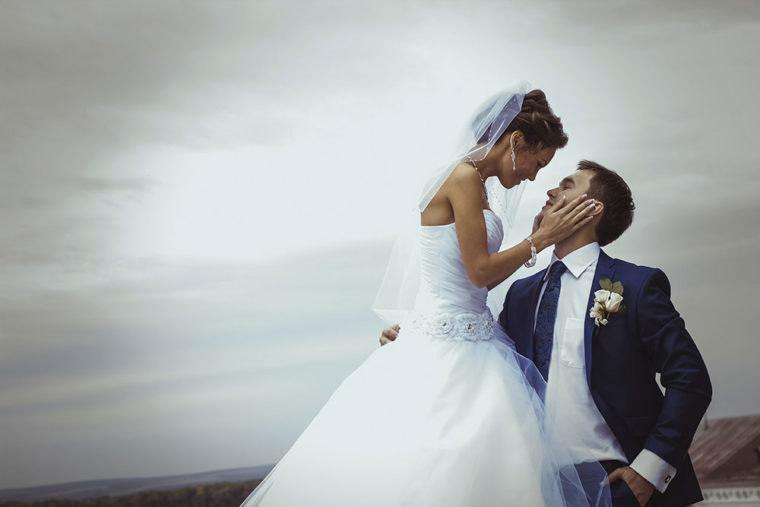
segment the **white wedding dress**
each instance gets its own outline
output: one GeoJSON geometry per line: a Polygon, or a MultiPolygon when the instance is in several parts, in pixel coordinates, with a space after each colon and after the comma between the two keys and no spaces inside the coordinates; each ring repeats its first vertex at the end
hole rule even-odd
{"type": "MultiPolygon", "coordinates": [[[[454,224],[421,227],[422,285],[415,309],[402,323],[397,341],[377,349],[359,368],[346,378],[288,452],[241,506],[374,506],[383,507],[406,506],[537,506],[588,505],[571,461],[562,445],[554,444],[543,428],[544,414],[539,392],[543,387],[534,367],[494,335],[500,332],[486,306],[487,289],[473,287],[465,273],[454,224]]],[[[499,218],[489,210],[484,210],[490,252],[496,252],[504,234],[499,218]]]]}

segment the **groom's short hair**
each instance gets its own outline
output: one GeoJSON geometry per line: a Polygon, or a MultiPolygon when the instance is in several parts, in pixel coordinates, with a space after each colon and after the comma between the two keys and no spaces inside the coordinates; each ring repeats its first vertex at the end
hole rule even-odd
{"type": "Polygon", "coordinates": [[[632,224],[635,207],[630,188],[619,174],[597,163],[583,159],[578,165],[578,170],[588,170],[594,173],[589,185],[588,196],[602,202],[604,206],[602,214],[596,226],[596,233],[599,244],[604,246],[616,240],[632,224]]]}

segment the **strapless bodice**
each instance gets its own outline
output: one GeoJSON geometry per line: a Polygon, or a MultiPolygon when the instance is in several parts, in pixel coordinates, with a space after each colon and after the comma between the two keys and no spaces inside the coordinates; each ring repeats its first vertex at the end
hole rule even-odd
{"type": "MultiPolygon", "coordinates": [[[[440,313],[453,314],[468,312],[479,314],[486,311],[487,288],[477,288],[469,281],[464,266],[456,232],[456,225],[453,223],[439,226],[421,226],[420,239],[421,265],[421,279],[420,290],[413,313],[420,314],[440,313]]],[[[502,223],[496,214],[490,210],[483,210],[487,232],[488,253],[495,253],[500,248],[504,235],[502,223]]]]}

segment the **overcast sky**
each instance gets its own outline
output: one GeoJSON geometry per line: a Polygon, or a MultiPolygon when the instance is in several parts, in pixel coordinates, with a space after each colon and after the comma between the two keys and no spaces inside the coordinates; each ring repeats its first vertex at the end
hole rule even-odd
{"type": "Polygon", "coordinates": [[[85,479],[172,474],[276,462],[343,378],[373,350],[382,324],[369,309],[398,225],[419,190],[417,183],[446,158],[466,119],[486,97],[521,79],[544,90],[569,133],[570,142],[526,189],[515,237],[524,237],[547,191],[586,157],[619,171],[631,185],[638,210],[633,226],[607,253],[664,269],[672,281],[674,299],[710,368],[715,391],[710,418],[760,412],[760,346],[755,318],[760,308],[760,186],[758,145],[760,108],[760,4],[742,1],[604,2],[452,1],[300,2],[0,1],[0,432],[0,488],[85,479]]]}

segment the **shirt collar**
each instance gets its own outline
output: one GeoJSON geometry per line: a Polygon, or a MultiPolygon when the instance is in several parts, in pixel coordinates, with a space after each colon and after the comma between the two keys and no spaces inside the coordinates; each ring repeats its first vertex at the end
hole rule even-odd
{"type": "MultiPolygon", "coordinates": [[[[601,250],[598,242],[592,242],[567,254],[564,258],[560,259],[556,256],[556,252],[552,252],[552,258],[549,267],[559,259],[564,263],[568,270],[576,279],[580,277],[587,268],[597,261],[601,250]]],[[[550,269],[547,269],[544,275],[544,281],[548,276],[550,269]]]]}

